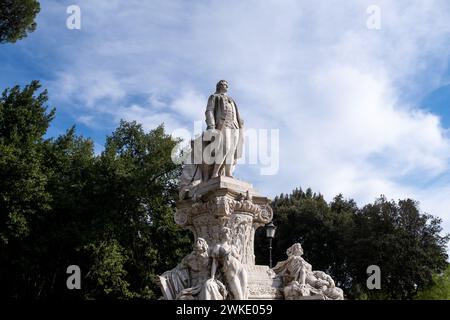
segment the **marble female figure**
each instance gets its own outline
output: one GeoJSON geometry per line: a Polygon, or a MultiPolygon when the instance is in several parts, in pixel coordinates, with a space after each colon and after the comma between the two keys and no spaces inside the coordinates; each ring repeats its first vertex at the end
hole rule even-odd
{"type": "Polygon", "coordinates": [[[223,226],[219,236],[219,243],[214,246],[211,252],[211,255],[213,259],[211,270],[211,278],[214,279],[218,270],[220,271],[231,294],[231,298],[234,300],[246,300],[248,296],[247,282],[247,273],[243,265],[240,261],[240,257],[237,250],[231,243],[231,229],[223,226]]]}

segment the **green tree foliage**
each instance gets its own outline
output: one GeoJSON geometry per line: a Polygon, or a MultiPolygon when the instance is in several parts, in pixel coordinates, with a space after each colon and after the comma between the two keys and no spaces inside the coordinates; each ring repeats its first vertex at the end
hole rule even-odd
{"type": "MultiPolygon", "coordinates": [[[[154,276],[172,268],[190,249],[190,239],[187,232],[181,232],[173,221],[174,203],[177,193],[177,179],[180,173],[180,167],[172,162],[170,154],[176,142],[166,135],[162,126],[146,134],[140,125],[135,123],[121,122],[120,126],[107,140],[105,150],[97,160],[94,169],[96,173],[95,182],[92,187],[90,202],[95,208],[95,218],[90,232],[93,236],[90,249],[105,252],[105,247],[114,250],[104,254],[106,260],[116,256],[118,261],[114,264],[117,268],[117,274],[122,274],[127,283],[122,285],[123,290],[114,295],[114,297],[136,297],[157,298],[160,294],[154,276]]],[[[103,288],[96,278],[87,277],[87,283],[94,292],[94,297],[98,297],[111,290],[106,281],[103,288]]],[[[96,272],[96,265],[104,266],[105,261],[96,262],[88,273],[96,272]]],[[[107,273],[109,268],[101,267],[107,273]]],[[[104,272],[100,277],[106,277],[104,272]]]]}
{"type": "MultiPolygon", "coordinates": [[[[338,286],[342,287],[349,298],[366,299],[411,299],[416,295],[418,290],[429,287],[433,282],[432,275],[445,269],[447,265],[446,245],[450,237],[440,235],[442,230],[440,220],[430,215],[420,213],[417,202],[412,200],[388,201],[382,196],[373,203],[359,209],[353,200],[345,200],[341,194],[328,204],[320,194],[315,194],[309,189],[305,192],[298,188],[292,194],[279,196],[273,202],[274,222],[277,227],[277,234],[274,243],[273,257],[275,262],[286,259],[285,250],[295,242],[300,242],[304,248],[306,260],[310,262],[316,270],[324,270],[333,276],[338,286]],[[371,265],[378,265],[381,269],[381,290],[368,290],[366,283],[368,276],[367,267],[371,265]]],[[[267,243],[263,228],[257,232],[256,250],[257,262],[267,264],[267,243]]]]}
{"type": "Polygon", "coordinates": [[[0,0],[0,43],[12,42],[13,43],[26,37],[28,32],[29,33],[33,32],[36,28],[35,16],[40,12],[40,3],[36,0],[0,0]]]}
{"type": "Polygon", "coordinates": [[[450,264],[444,273],[436,274],[433,275],[433,282],[434,282],[432,286],[419,292],[415,298],[415,299],[420,300],[450,300],[450,264]]]}
{"type": "Polygon", "coordinates": [[[1,192],[0,207],[2,214],[0,218],[0,241],[4,244],[15,238],[20,239],[29,233],[30,223],[40,213],[48,211],[51,197],[46,189],[47,177],[43,172],[43,137],[54,115],[54,109],[47,113],[47,108],[43,106],[47,99],[46,90],[36,97],[32,96],[39,88],[39,83],[34,81],[22,90],[17,86],[9,90],[5,90],[0,99],[0,188],[1,192]]]}
{"type": "Polygon", "coordinates": [[[349,259],[359,261],[359,265],[354,264],[352,268],[355,282],[361,284],[359,288],[368,298],[411,299],[416,295],[418,290],[428,287],[432,282],[432,273],[443,271],[447,265],[446,243],[450,237],[441,235],[441,220],[430,215],[419,213],[418,203],[410,199],[393,202],[381,197],[372,204],[365,206],[355,217],[356,227],[353,232],[354,236],[352,250],[349,254],[349,259]],[[380,266],[382,272],[381,283],[382,288],[380,292],[367,289],[363,284],[367,276],[362,266],[369,263],[380,266]]]}
{"type": "Polygon", "coordinates": [[[54,111],[47,112],[47,108],[43,106],[48,98],[45,91],[34,97],[35,92],[39,89],[39,82],[33,82],[22,90],[17,86],[9,90],[4,91],[0,100],[0,267],[2,271],[0,277],[2,287],[10,289],[7,293],[13,296],[28,296],[32,280],[28,275],[35,273],[40,266],[35,263],[34,258],[41,253],[41,248],[35,248],[33,243],[25,239],[31,239],[36,225],[40,220],[50,216],[51,212],[50,204],[52,200],[51,195],[46,188],[49,181],[44,169],[44,142],[43,137],[54,115],[54,111]],[[8,270],[15,271],[11,275],[8,270]]]}
{"type": "Polygon", "coordinates": [[[43,139],[44,135],[54,115],[54,110],[46,111],[47,96],[45,91],[37,95],[39,85],[37,81],[21,90],[18,86],[5,91],[0,101],[0,280],[2,286],[1,295],[17,298],[76,298],[99,299],[158,298],[160,293],[155,281],[155,276],[172,267],[189,251],[191,240],[186,232],[179,229],[173,221],[174,201],[177,195],[176,184],[180,168],[171,161],[170,154],[176,142],[166,134],[162,125],[146,134],[137,123],[123,122],[107,140],[104,152],[100,155],[94,155],[92,141],[76,135],[74,127],[56,139],[43,139]],[[82,274],[82,290],[66,290],[66,267],[74,264],[80,266],[82,274]]]}

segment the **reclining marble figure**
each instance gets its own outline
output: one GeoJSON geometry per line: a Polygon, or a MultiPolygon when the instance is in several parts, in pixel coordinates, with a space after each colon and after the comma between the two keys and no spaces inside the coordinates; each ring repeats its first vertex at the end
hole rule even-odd
{"type": "Polygon", "coordinates": [[[280,262],[272,269],[278,276],[282,277],[284,287],[283,291],[285,300],[296,300],[305,297],[315,296],[325,300],[343,300],[343,293],[342,289],[336,287],[332,278],[324,272],[320,271],[313,271],[311,264],[310,264],[302,258],[303,250],[299,243],[294,243],[286,252],[288,259],[280,262]]]}

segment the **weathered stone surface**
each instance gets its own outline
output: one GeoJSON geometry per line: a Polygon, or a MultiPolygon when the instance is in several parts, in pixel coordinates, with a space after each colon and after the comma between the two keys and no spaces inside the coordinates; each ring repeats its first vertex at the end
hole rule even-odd
{"type": "Polygon", "coordinates": [[[330,300],[343,300],[343,292],[341,288],[336,287],[334,281],[329,275],[322,271],[313,271],[312,266],[302,258],[303,250],[299,243],[296,243],[286,250],[286,253],[289,259],[279,262],[272,270],[283,280],[283,295],[286,300],[303,300],[307,299],[330,300]]]}
{"type": "Polygon", "coordinates": [[[276,276],[276,275],[268,266],[258,265],[245,265],[248,273],[248,281],[249,299],[254,300],[278,300],[283,299],[283,284],[281,278],[276,276]]]}
{"type": "Polygon", "coordinates": [[[191,198],[184,200],[178,202],[176,212],[174,219],[177,224],[192,231],[196,238],[202,238],[207,241],[209,246],[214,246],[219,240],[220,230],[224,227],[230,228],[232,232],[232,236],[231,243],[238,248],[242,263],[247,264],[254,264],[255,259],[254,254],[254,236],[255,230],[271,221],[273,214],[270,204],[270,199],[259,195],[250,184],[232,178],[220,176],[211,180],[204,185],[200,184],[196,199],[191,198]]]}
{"type": "MultiPolygon", "coordinates": [[[[209,261],[208,267],[212,271],[207,277],[217,282],[212,283],[205,280],[203,286],[194,281],[193,290],[188,285],[193,283],[190,279],[185,281],[185,285],[179,285],[180,281],[174,281],[173,275],[178,276],[180,267],[178,267],[160,277],[161,286],[166,299],[184,299],[188,298],[203,299],[209,291],[213,293],[207,296],[214,299],[222,297],[223,292],[221,285],[226,288],[227,294],[224,294],[227,299],[279,299],[283,297],[282,288],[282,282],[268,266],[256,266],[254,252],[254,236],[256,229],[270,222],[273,216],[269,198],[262,196],[248,183],[224,176],[220,176],[205,183],[200,183],[196,192],[196,197],[191,197],[177,202],[177,207],[174,219],[177,224],[193,232],[195,239],[201,239],[207,244],[209,261]],[[219,252],[224,252],[230,256],[224,259],[219,252]],[[228,266],[224,268],[224,261],[229,262],[228,266]]],[[[190,255],[204,261],[205,252],[202,256],[190,255]]]]}
{"type": "Polygon", "coordinates": [[[244,140],[243,121],[240,116],[236,102],[227,94],[228,88],[228,81],[222,80],[217,83],[215,92],[209,97],[206,108],[205,115],[205,121],[208,129],[199,136],[191,141],[191,148],[183,154],[185,160],[183,166],[183,170],[180,181],[180,199],[184,199],[192,188],[202,182],[206,182],[219,176],[233,177],[233,173],[238,159],[242,157],[244,140]]]}

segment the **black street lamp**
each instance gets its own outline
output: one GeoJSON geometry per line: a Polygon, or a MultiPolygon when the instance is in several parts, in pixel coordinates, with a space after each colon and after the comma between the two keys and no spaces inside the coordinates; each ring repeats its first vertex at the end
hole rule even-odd
{"type": "Polygon", "coordinates": [[[275,235],[276,227],[273,223],[272,220],[270,223],[266,225],[266,236],[269,240],[269,267],[272,268],[272,241],[275,235]]]}

